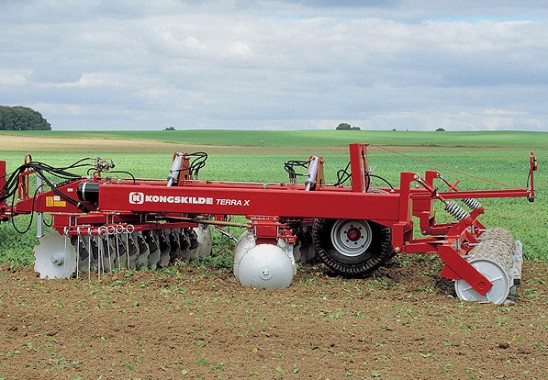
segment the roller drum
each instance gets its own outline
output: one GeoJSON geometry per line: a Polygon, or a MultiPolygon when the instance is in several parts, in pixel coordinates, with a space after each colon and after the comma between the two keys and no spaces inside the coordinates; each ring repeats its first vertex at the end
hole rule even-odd
{"type": "Polygon", "coordinates": [[[486,241],[493,240],[498,241],[504,243],[509,246],[512,252],[514,252],[516,248],[515,240],[513,235],[507,230],[503,228],[499,227],[488,229],[480,236],[479,241],[486,241]]]}
{"type": "Polygon", "coordinates": [[[474,258],[480,257],[485,259],[495,257],[499,260],[504,267],[509,269],[512,268],[513,262],[513,255],[515,248],[515,244],[510,245],[506,242],[498,240],[484,240],[470,252],[468,256],[470,260],[474,258]]]}
{"type": "Polygon", "coordinates": [[[495,304],[500,304],[505,302],[510,292],[510,288],[514,285],[514,257],[515,243],[509,244],[508,239],[496,240],[495,236],[502,236],[506,234],[503,234],[496,231],[487,235],[487,239],[482,240],[476,247],[472,249],[466,257],[466,260],[492,283],[492,288],[483,296],[478,293],[463,279],[459,279],[455,281],[455,291],[460,300],[482,302],[491,302],[495,304]]]}

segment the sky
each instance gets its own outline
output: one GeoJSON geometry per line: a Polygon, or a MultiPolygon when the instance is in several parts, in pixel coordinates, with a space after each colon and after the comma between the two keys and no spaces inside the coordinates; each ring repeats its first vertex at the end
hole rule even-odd
{"type": "Polygon", "coordinates": [[[424,0],[282,0],[274,1],[218,0],[187,1],[179,0],[60,1],[54,0],[0,0],[0,105],[31,107],[42,113],[55,130],[158,130],[169,127],[180,129],[334,129],[342,121],[366,130],[515,130],[548,131],[548,2],[541,0],[430,1],[424,0]]]}

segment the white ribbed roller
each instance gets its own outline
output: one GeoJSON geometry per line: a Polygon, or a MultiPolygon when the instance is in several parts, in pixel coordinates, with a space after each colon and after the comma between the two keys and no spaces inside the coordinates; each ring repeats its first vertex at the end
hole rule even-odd
{"type": "Polygon", "coordinates": [[[455,281],[455,291],[460,300],[483,302],[491,302],[495,304],[500,304],[506,301],[511,288],[514,284],[515,273],[514,272],[514,254],[516,246],[514,240],[510,243],[509,239],[495,232],[487,239],[483,240],[473,249],[470,252],[466,258],[469,263],[493,284],[492,288],[483,296],[478,293],[463,279],[459,279],[455,281]],[[494,238],[498,236],[500,240],[494,238]]]}
{"type": "Polygon", "coordinates": [[[470,264],[489,280],[493,285],[491,289],[483,296],[478,293],[463,279],[459,279],[455,281],[455,290],[459,299],[467,301],[484,302],[491,302],[495,304],[501,304],[506,300],[509,294],[511,283],[510,276],[508,272],[496,257],[492,257],[490,258],[476,258],[471,260],[470,264]]]}

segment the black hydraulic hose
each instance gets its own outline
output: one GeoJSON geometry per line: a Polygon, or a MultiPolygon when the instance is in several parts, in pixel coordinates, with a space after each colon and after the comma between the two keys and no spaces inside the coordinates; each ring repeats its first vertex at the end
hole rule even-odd
{"type": "MultiPolygon", "coordinates": [[[[40,190],[43,186],[39,186],[35,191],[33,197],[30,215],[30,219],[27,226],[23,230],[19,230],[15,222],[15,218],[12,217],[11,220],[12,225],[15,231],[19,233],[19,234],[23,234],[27,233],[30,229],[32,225],[34,217],[35,205],[36,197],[40,190]]],[[[11,207],[13,211],[15,197],[12,197],[12,200],[11,207]]]]}
{"type": "Polygon", "coordinates": [[[348,170],[350,166],[350,162],[349,161],[347,165],[345,168],[338,171],[337,172],[337,184],[336,182],[335,186],[340,186],[344,184],[350,177],[351,176],[349,172],[348,174],[348,170]]]}
{"type": "Polygon", "coordinates": [[[384,178],[380,176],[369,173],[368,172],[368,176],[373,178],[377,178],[381,180],[385,183],[394,191],[395,191],[395,189],[391,183],[387,180],[384,178]]]}
{"type": "Polygon", "coordinates": [[[131,173],[127,171],[111,171],[108,173],[121,174],[126,174],[131,177],[132,180],[135,185],[136,183],[136,177],[131,173]]]}

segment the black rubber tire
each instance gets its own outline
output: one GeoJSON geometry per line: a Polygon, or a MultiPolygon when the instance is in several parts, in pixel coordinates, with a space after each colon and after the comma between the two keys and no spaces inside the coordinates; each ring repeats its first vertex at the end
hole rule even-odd
{"type": "Polygon", "coordinates": [[[316,219],[313,226],[312,235],[315,249],[317,254],[320,258],[329,268],[338,273],[349,276],[361,276],[371,273],[393,256],[393,250],[391,242],[391,229],[371,221],[367,221],[372,230],[372,240],[369,246],[365,252],[357,256],[349,256],[341,253],[335,249],[331,241],[330,232],[337,219],[316,219]]]}

